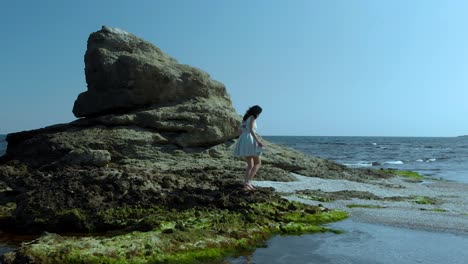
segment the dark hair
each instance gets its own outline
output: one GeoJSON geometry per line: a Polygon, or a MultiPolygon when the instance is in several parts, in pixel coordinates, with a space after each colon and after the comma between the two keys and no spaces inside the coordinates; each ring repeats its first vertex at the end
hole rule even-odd
{"type": "Polygon", "coordinates": [[[256,105],[251,107],[246,111],[246,112],[243,118],[243,121],[246,121],[250,116],[254,116],[256,119],[261,112],[262,112],[262,108],[260,106],[256,105]]]}

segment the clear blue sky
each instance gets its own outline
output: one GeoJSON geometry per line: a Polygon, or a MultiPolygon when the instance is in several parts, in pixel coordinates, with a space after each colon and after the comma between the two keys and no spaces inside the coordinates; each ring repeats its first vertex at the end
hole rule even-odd
{"type": "Polygon", "coordinates": [[[71,110],[77,95],[86,90],[84,71],[84,55],[89,34],[100,29],[102,25],[121,28],[148,40],[181,62],[201,68],[226,85],[237,113],[243,114],[247,107],[259,103],[265,110],[258,122],[259,134],[267,135],[391,136],[455,136],[468,133],[468,33],[468,1],[394,0],[383,1],[331,0],[235,0],[224,0],[72,1],[20,1],[3,1],[0,5],[1,39],[0,90],[0,134],[42,127],[75,120],[71,110]]]}

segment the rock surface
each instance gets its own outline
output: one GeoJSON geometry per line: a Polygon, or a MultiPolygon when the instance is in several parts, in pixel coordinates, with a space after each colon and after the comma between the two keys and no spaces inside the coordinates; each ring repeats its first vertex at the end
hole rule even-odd
{"type": "Polygon", "coordinates": [[[230,99],[223,84],[211,79],[207,73],[191,66],[180,64],[174,59],[163,53],[160,49],[136,36],[122,30],[109,28],[104,26],[101,30],[93,33],[89,36],[85,60],[85,69],[88,91],[81,94],[76,101],[73,111],[77,117],[82,117],[117,111],[138,109],[150,105],[172,102],[180,103],[197,97],[206,98],[216,98],[221,101],[223,106],[230,107],[230,99]]]}

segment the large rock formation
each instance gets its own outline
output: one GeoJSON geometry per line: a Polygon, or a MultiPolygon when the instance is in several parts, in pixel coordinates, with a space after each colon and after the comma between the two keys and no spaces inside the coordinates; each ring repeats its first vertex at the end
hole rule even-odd
{"type": "MultiPolygon", "coordinates": [[[[75,115],[82,118],[70,123],[8,135],[7,155],[0,158],[0,181],[2,197],[8,197],[9,207],[1,212],[9,212],[0,219],[3,226],[24,232],[59,231],[100,231],[125,227],[140,221],[126,222],[115,215],[111,221],[101,212],[121,208],[151,208],[156,205],[168,208],[188,208],[196,206],[214,207],[231,206],[226,208],[235,209],[237,204],[244,202],[255,202],[255,198],[239,198],[238,189],[244,174],[244,161],[233,158],[231,154],[239,129],[240,117],[236,114],[223,84],[210,79],[208,74],[196,68],[180,64],[151,44],[129,33],[120,30],[103,27],[100,31],[90,34],[85,59],[88,90],[78,96],[73,111],[75,115]],[[225,202],[226,197],[238,197],[236,202],[225,202]],[[13,199],[17,206],[11,205],[13,199]]],[[[376,177],[375,173],[348,169],[336,163],[308,156],[302,153],[266,142],[267,148],[264,158],[264,164],[258,175],[259,179],[291,180],[290,171],[309,176],[333,178],[345,178],[360,181],[376,177]]],[[[256,195],[267,201],[273,194],[271,190],[264,190],[256,195]]]]}
{"type": "Polygon", "coordinates": [[[75,103],[73,111],[77,117],[83,117],[118,111],[138,109],[145,106],[163,103],[173,102],[180,103],[198,97],[210,98],[214,97],[222,101],[223,107],[230,107],[230,101],[223,84],[210,79],[208,74],[191,66],[180,64],[174,59],[164,53],[157,47],[125,31],[104,27],[99,31],[91,34],[89,38],[85,58],[85,69],[88,91],[80,94],[75,103]]]}
{"type": "Polygon", "coordinates": [[[157,47],[125,31],[104,26],[100,31],[95,32],[90,35],[85,56],[85,71],[88,91],[80,94],[75,102],[73,113],[78,117],[86,117],[101,116],[111,113],[130,113],[123,116],[108,116],[97,120],[107,126],[132,125],[156,130],[160,132],[177,132],[175,143],[184,147],[213,145],[236,137],[238,132],[239,117],[234,110],[230,99],[223,84],[210,78],[206,72],[187,65],[179,64],[176,60],[165,54],[157,47]]]}

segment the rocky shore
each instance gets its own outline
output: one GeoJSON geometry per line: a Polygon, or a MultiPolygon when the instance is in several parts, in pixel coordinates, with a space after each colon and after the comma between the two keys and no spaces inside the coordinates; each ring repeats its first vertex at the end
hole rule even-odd
{"type": "MultiPolygon", "coordinates": [[[[3,263],[147,263],[170,262],[177,263],[219,258],[237,251],[251,249],[274,233],[291,234],[327,231],[320,224],[345,218],[347,213],[285,200],[271,188],[259,188],[254,192],[243,192],[240,183],[244,173],[244,162],[232,157],[231,153],[240,129],[240,117],[234,110],[225,86],[201,70],[178,62],[152,44],[128,32],[106,26],[90,35],[85,56],[85,72],[88,90],[78,95],[72,111],[79,119],[67,124],[61,124],[35,130],[9,134],[7,154],[0,158],[0,225],[2,230],[24,234],[44,234],[38,239],[24,244],[14,252],[5,254],[2,258],[3,263]],[[79,236],[65,235],[79,232],[79,236]]],[[[329,161],[312,157],[285,147],[265,142],[267,150],[257,179],[276,181],[292,181],[294,173],[316,178],[341,179],[362,183],[394,176],[390,172],[351,169],[329,161]]]]}
{"type": "Polygon", "coordinates": [[[436,232],[445,232],[463,235],[468,235],[468,225],[466,225],[468,218],[468,184],[464,183],[445,181],[424,176],[414,173],[395,171],[396,177],[365,182],[357,182],[344,179],[326,179],[307,177],[295,174],[296,181],[285,182],[259,181],[255,182],[255,186],[268,187],[273,187],[276,191],[281,192],[282,196],[290,200],[312,205],[320,205],[332,209],[347,211],[353,221],[375,224],[380,224],[436,232]]]}

